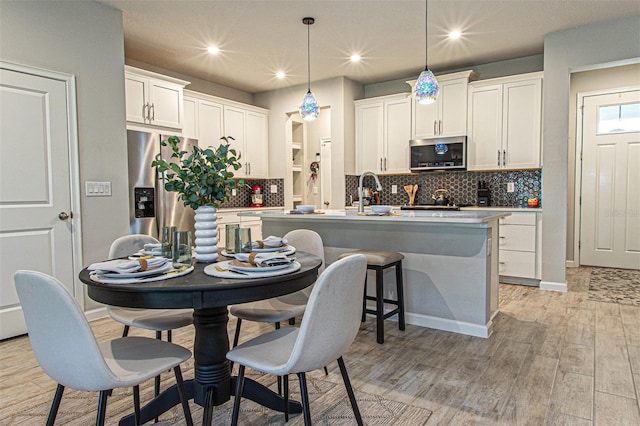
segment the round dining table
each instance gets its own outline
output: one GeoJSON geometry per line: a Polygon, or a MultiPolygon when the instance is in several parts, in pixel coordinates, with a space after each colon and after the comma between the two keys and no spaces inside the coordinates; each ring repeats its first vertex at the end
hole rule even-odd
{"type": "MultiPolygon", "coordinates": [[[[235,388],[226,354],[230,348],[227,330],[229,305],[261,300],[292,293],[307,287],[315,282],[322,262],[319,257],[303,252],[296,252],[295,257],[301,266],[299,270],[283,275],[264,278],[252,278],[239,274],[238,278],[218,278],[205,274],[204,269],[208,264],[195,263],[192,273],[160,281],[123,284],[119,283],[106,284],[93,280],[86,268],[80,272],[79,279],[88,286],[88,296],[95,301],[110,305],[133,308],[161,309],[174,308],[193,308],[195,333],[193,350],[195,363],[194,368],[194,378],[185,382],[188,397],[204,408],[202,425],[211,425],[214,406],[222,404],[229,400],[235,388]]],[[[275,410],[284,411],[284,400],[281,396],[255,381],[246,378],[242,396],[275,410]]],[[[177,386],[173,385],[155,398],[141,410],[141,423],[155,418],[180,402],[177,386]]],[[[302,412],[301,404],[290,400],[289,409],[292,414],[302,412]]],[[[133,413],[120,421],[120,425],[134,424],[133,413]]]]}

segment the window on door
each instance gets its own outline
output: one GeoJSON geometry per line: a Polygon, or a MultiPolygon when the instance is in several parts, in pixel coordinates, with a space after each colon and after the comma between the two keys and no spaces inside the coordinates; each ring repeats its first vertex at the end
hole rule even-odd
{"type": "Polygon", "coordinates": [[[634,132],[640,131],[640,103],[629,103],[623,104],[600,106],[598,110],[598,121],[597,134],[601,135],[617,133],[634,132]]]}

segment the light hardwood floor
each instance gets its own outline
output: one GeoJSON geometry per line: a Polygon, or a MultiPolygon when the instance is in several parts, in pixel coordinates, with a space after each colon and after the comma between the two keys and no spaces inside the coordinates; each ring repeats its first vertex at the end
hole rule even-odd
{"type": "MultiPolygon", "coordinates": [[[[398,331],[393,321],[387,321],[385,344],[379,346],[375,341],[374,320],[370,317],[363,326],[355,342],[344,357],[356,392],[364,392],[432,411],[426,425],[640,425],[640,307],[589,301],[587,291],[590,268],[568,269],[568,293],[551,292],[523,286],[500,285],[500,312],[495,319],[494,333],[489,340],[407,325],[405,332],[398,331]]],[[[0,342],[0,424],[5,425],[16,411],[28,410],[36,396],[50,402],[55,385],[39,368],[32,355],[26,336],[0,342]]],[[[91,324],[99,340],[119,335],[121,327],[106,317],[91,324]]],[[[243,339],[271,330],[271,326],[244,322],[243,339]]],[[[193,330],[188,327],[174,332],[174,341],[188,347],[192,346],[193,330]]],[[[344,393],[337,364],[333,364],[326,379],[340,384],[334,392],[344,393]]],[[[423,425],[426,419],[405,420],[397,425],[423,425]]],[[[193,376],[188,364],[185,368],[185,379],[193,376]]],[[[228,323],[230,336],[235,326],[235,320],[228,323]]],[[[291,423],[299,425],[302,419],[296,416],[291,423]]],[[[280,415],[269,418],[278,422],[283,423],[280,415]]],[[[92,406],[85,409],[90,412],[96,409],[92,406]]],[[[138,330],[132,334],[146,334],[138,330]]]]}

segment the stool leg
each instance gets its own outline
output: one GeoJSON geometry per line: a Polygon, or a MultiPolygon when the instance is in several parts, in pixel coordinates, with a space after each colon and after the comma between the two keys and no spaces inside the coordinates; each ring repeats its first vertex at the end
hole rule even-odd
{"type": "Polygon", "coordinates": [[[365,322],[366,320],[366,306],[367,298],[366,300],[367,290],[367,273],[365,273],[364,293],[363,294],[363,306],[361,322],[365,322]]]}
{"type": "Polygon", "coordinates": [[[376,268],[376,313],[377,342],[380,344],[384,343],[384,302],[383,269],[381,268],[376,268]]]}
{"type": "Polygon", "coordinates": [[[402,263],[400,260],[395,266],[396,270],[396,288],[398,307],[398,324],[400,330],[405,330],[405,314],[404,303],[403,286],[402,263]]]}

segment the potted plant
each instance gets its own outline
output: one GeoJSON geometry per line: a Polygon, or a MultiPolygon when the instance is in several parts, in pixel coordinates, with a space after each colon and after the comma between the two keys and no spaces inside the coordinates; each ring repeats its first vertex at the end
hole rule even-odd
{"type": "Polygon", "coordinates": [[[151,165],[164,175],[164,187],[166,191],[178,193],[178,199],[182,201],[185,206],[193,208],[195,212],[195,226],[196,260],[203,262],[214,262],[217,258],[217,235],[216,210],[221,203],[229,199],[229,191],[237,184],[234,180],[234,172],[240,168],[239,156],[234,149],[230,148],[229,141],[235,139],[229,135],[221,138],[223,142],[215,149],[211,147],[204,149],[194,145],[190,154],[186,151],[181,151],[178,146],[179,138],[174,136],[160,143],[164,146],[170,145],[172,152],[171,159],[163,159],[159,152],[151,165]]]}

